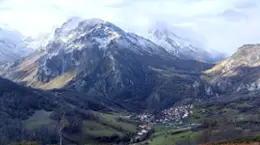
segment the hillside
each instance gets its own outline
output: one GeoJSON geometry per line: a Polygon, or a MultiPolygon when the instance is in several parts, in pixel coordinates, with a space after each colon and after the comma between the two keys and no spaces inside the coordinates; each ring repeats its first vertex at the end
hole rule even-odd
{"type": "Polygon", "coordinates": [[[248,91],[250,92],[259,90],[259,80],[260,76],[258,75],[260,62],[259,58],[260,46],[259,44],[251,44],[249,45],[245,45],[239,48],[238,48],[237,52],[232,55],[232,56],[218,64],[216,66],[209,70],[205,72],[206,76],[206,77],[210,82],[212,84],[216,86],[220,91],[225,92],[234,92],[248,91]]]}
{"type": "Polygon", "coordinates": [[[31,132],[29,131],[25,131],[22,125],[22,121],[27,119],[32,115],[33,115],[36,110],[42,110],[51,111],[56,105],[55,103],[49,94],[38,90],[23,87],[16,84],[8,80],[0,78],[0,99],[1,104],[0,111],[0,132],[2,137],[6,139],[4,140],[9,143],[18,140],[24,139],[28,137],[31,137],[29,136],[23,136],[25,135],[29,133],[31,132]]]}
{"type": "Polygon", "coordinates": [[[120,119],[121,114],[115,114],[116,108],[115,106],[112,111],[109,109],[111,105],[106,106],[82,97],[82,95],[74,92],[69,92],[60,90],[58,91],[43,91],[35,89],[23,87],[5,79],[0,79],[0,99],[1,104],[0,111],[0,134],[4,139],[1,143],[10,143],[24,140],[41,142],[43,144],[47,144],[51,143],[54,144],[59,142],[60,136],[58,133],[62,127],[62,140],[68,144],[77,142],[80,144],[90,143],[90,141],[97,143],[128,142],[130,135],[136,132],[137,123],[130,120],[120,119]],[[66,122],[64,127],[64,123],[66,122]]]}

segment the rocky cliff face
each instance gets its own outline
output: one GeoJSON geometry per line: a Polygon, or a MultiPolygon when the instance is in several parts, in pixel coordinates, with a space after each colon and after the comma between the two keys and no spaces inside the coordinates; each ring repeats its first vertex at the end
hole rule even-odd
{"type": "Polygon", "coordinates": [[[144,109],[154,109],[167,107],[185,98],[193,98],[196,91],[201,97],[206,96],[205,90],[210,95],[210,90],[205,88],[205,84],[200,79],[200,71],[211,68],[211,65],[200,62],[180,59],[168,52],[162,47],[155,44],[151,41],[132,33],[128,33],[111,23],[98,19],[79,20],[70,19],[54,32],[54,38],[50,40],[45,49],[39,51],[19,62],[2,67],[1,75],[17,82],[34,87],[45,89],[63,88],[80,91],[101,101],[106,100],[121,104],[130,110],[135,109],[139,110],[144,109]],[[196,80],[201,84],[196,89],[192,86],[196,80]],[[141,107],[134,107],[137,105],[141,107]]]}
{"type": "Polygon", "coordinates": [[[222,91],[233,92],[233,91],[237,92],[244,91],[255,91],[260,90],[260,77],[259,73],[260,69],[260,45],[258,44],[248,44],[250,45],[245,45],[239,48],[236,53],[229,58],[223,61],[211,69],[205,72],[210,78],[210,82],[215,85],[222,91]]]}

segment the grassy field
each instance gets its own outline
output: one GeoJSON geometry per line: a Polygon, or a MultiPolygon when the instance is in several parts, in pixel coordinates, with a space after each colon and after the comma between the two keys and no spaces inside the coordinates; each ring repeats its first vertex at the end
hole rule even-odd
{"type": "Polygon", "coordinates": [[[88,135],[98,137],[107,136],[111,136],[115,134],[121,136],[122,136],[122,132],[119,131],[115,129],[108,126],[103,125],[92,120],[87,120],[83,122],[83,130],[84,135],[88,135]]]}
{"type": "Polygon", "coordinates": [[[28,119],[24,121],[25,128],[29,129],[34,128],[36,128],[42,125],[45,125],[50,124],[55,122],[53,121],[49,118],[49,117],[52,112],[47,112],[43,110],[37,110],[39,111],[35,111],[35,113],[28,119]]]}
{"type": "Polygon", "coordinates": [[[193,113],[188,119],[189,120],[185,120],[185,123],[189,124],[190,123],[199,123],[203,122],[203,121],[208,115],[208,111],[207,110],[199,109],[195,109],[194,108],[193,113]]]}
{"type": "MultiPolygon", "coordinates": [[[[195,109],[194,108],[193,113],[189,118],[189,119],[184,122],[187,123],[200,123],[204,122],[205,119],[209,119],[217,121],[221,121],[226,118],[242,118],[243,116],[244,115],[237,110],[233,109],[230,107],[220,108],[214,105],[211,106],[207,108],[201,109],[195,109]]],[[[241,105],[246,105],[244,104],[243,104],[241,105]]]]}
{"type": "Polygon", "coordinates": [[[154,129],[156,133],[160,133],[169,131],[175,129],[174,127],[170,127],[163,125],[159,125],[161,124],[154,126],[154,129]]]}
{"type": "Polygon", "coordinates": [[[198,132],[186,131],[188,132],[185,132],[177,134],[166,134],[168,133],[161,134],[148,140],[149,145],[174,145],[178,142],[182,140],[196,141],[196,138],[198,138],[199,134],[198,132]]]}
{"type": "Polygon", "coordinates": [[[135,122],[128,120],[122,120],[118,119],[120,115],[121,114],[113,114],[94,112],[100,117],[99,121],[91,120],[84,120],[83,123],[83,130],[81,133],[70,135],[70,139],[77,141],[81,144],[87,145],[91,145],[95,144],[102,145],[102,142],[95,140],[95,138],[100,137],[110,137],[114,135],[118,135],[120,137],[127,133],[136,133],[137,131],[137,125],[135,122]]]}
{"type": "Polygon", "coordinates": [[[152,145],[174,145],[180,141],[184,140],[188,140],[191,141],[196,142],[196,139],[199,137],[200,133],[201,132],[193,132],[188,130],[190,129],[186,128],[179,128],[171,127],[163,125],[157,125],[155,126],[154,127],[155,133],[153,134],[152,135],[148,140],[144,141],[143,142],[138,144],[139,145],[147,144],[152,145]],[[175,134],[175,132],[181,131],[183,130],[184,132],[175,134]]]}
{"type": "Polygon", "coordinates": [[[95,121],[91,120],[85,120],[83,123],[83,129],[82,133],[74,134],[69,137],[70,138],[73,140],[77,141],[81,144],[99,144],[101,143],[93,138],[97,137],[109,137],[113,135],[123,136],[123,133],[115,129],[108,126],[106,126],[95,121]]]}
{"type": "Polygon", "coordinates": [[[101,113],[102,118],[101,121],[102,122],[111,126],[113,126],[117,128],[118,128],[118,127],[127,132],[129,132],[133,133],[137,132],[137,124],[134,122],[130,120],[124,119],[124,121],[121,121],[117,118],[121,115],[117,114],[109,114],[101,113]]]}
{"type": "Polygon", "coordinates": [[[260,145],[260,135],[258,135],[254,137],[246,137],[237,139],[230,141],[226,141],[222,142],[214,143],[200,144],[203,145],[260,145]]]}

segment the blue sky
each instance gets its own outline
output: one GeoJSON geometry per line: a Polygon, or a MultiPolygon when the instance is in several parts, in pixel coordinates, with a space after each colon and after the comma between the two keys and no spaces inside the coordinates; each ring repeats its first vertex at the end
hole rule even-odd
{"type": "Polygon", "coordinates": [[[0,0],[0,26],[6,26],[18,30],[25,35],[31,35],[33,36],[43,32],[49,32],[72,16],[79,16],[85,18],[95,17],[110,21],[116,24],[126,30],[135,32],[139,34],[144,35],[153,24],[157,22],[163,22],[168,24],[173,30],[175,32],[184,37],[196,39],[202,42],[204,47],[217,50],[231,54],[240,46],[246,43],[256,43],[260,42],[260,35],[259,31],[260,27],[260,0],[0,0]]]}

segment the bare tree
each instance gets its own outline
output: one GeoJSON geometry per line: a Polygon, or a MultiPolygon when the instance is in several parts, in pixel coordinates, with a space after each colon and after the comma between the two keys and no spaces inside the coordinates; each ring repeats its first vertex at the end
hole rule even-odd
{"type": "Polygon", "coordinates": [[[63,132],[63,129],[69,126],[69,122],[65,117],[65,113],[63,113],[62,120],[61,118],[59,125],[60,123],[59,136],[60,138],[59,145],[63,145],[63,134],[62,136],[63,132]]]}

